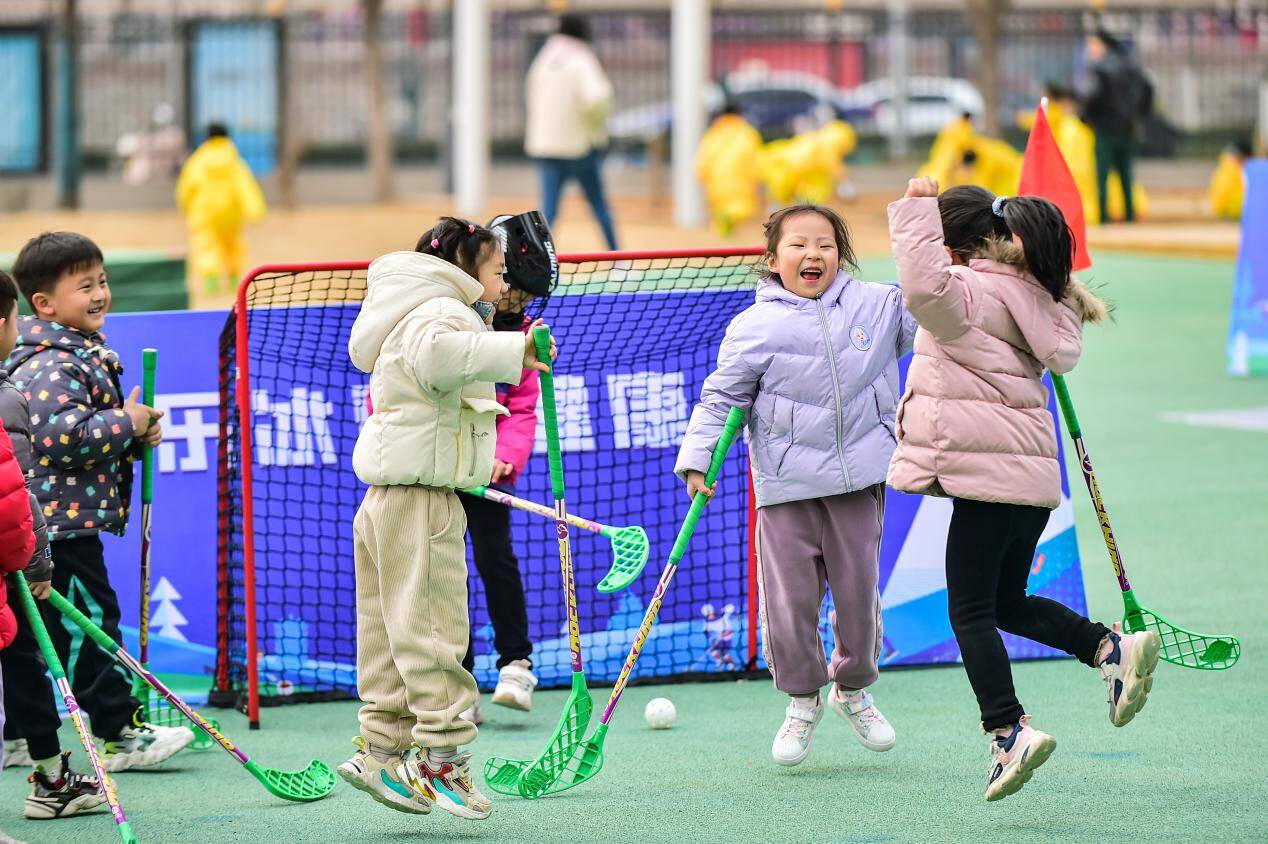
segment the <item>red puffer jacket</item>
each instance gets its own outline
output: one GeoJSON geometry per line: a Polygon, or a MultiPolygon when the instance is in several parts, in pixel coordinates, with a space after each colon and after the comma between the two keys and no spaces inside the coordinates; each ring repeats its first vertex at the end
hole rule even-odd
{"type": "MultiPolygon", "coordinates": [[[[30,560],[35,546],[29,495],[23,474],[6,431],[0,425],[0,569],[6,574],[24,570],[30,560]]],[[[17,624],[13,609],[9,607],[5,581],[0,578],[0,650],[8,646],[16,635],[17,624]]]]}

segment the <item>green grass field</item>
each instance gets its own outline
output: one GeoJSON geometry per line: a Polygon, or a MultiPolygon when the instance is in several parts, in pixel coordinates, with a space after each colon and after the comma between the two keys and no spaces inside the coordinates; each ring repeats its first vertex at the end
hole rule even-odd
{"type": "MultiPolygon", "coordinates": [[[[221,751],[184,754],[163,770],[118,776],[121,797],[142,842],[376,842],[408,840],[518,842],[666,841],[894,842],[989,841],[1268,841],[1268,736],[1264,729],[1268,627],[1264,530],[1268,523],[1268,431],[1194,427],[1163,420],[1163,413],[1268,407],[1268,381],[1234,381],[1223,375],[1232,264],[1104,255],[1090,277],[1118,307],[1116,324],[1089,330],[1084,360],[1068,380],[1136,592],[1143,602],[1184,627],[1240,635],[1245,656],[1231,671],[1207,673],[1160,665],[1149,707],[1125,730],[1109,726],[1100,676],[1070,660],[1017,666],[1017,689],[1039,727],[1058,737],[1057,753],[1020,794],[996,805],[983,802],[986,750],[968,684],[958,667],[884,672],[873,691],[900,736],[894,752],[871,755],[830,715],[820,727],[812,756],[796,769],[773,765],[768,750],[785,702],[767,681],[640,687],[628,690],[609,736],[606,769],[592,782],[564,795],[532,802],[500,798],[489,821],[469,823],[439,812],[421,818],[392,812],[342,784],[330,798],[313,805],[286,804],[271,797],[221,751]],[[673,730],[653,732],[641,721],[642,706],[654,695],[672,698],[680,714],[673,730]]],[[[265,710],[265,730],[250,733],[241,715],[215,711],[228,735],[266,765],[299,768],[313,755],[335,765],[352,751],[356,704],[338,703],[265,710]]],[[[117,839],[105,812],[54,822],[25,822],[19,814],[27,787],[19,770],[9,769],[0,780],[0,827],[29,842],[106,842],[117,839]]],[[[558,715],[564,692],[542,692],[530,716],[489,707],[475,756],[532,757],[540,750],[558,715]]],[[[1070,462],[1091,614],[1108,622],[1122,612],[1117,590],[1087,497],[1070,462]]],[[[868,262],[866,277],[893,277],[888,262],[868,262]]]]}

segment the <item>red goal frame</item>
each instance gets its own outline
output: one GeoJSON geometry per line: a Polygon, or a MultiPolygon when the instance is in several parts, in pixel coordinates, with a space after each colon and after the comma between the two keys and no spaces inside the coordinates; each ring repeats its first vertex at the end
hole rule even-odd
{"type": "MultiPolygon", "coordinates": [[[[242,490],[242,533],[244,608],[246,632],[247,694],[247,713],[250,729],[258,729],[260,724],[257,611],[255,596],[255,544],[253,470],[254,459],[251,422],[251,382],[249,352],[249,292],[256,279],[263,275],[331,271],[366,271],[371,261],[351,261],[278,263],[261,265],[250,271],[240,282],[231,315],[234,322],[237,367],[233,387],[237,401],[240,450],[239,456],[242,490]]],[[[562,265],[596,262],[697,258],[758,257],[766,253],[762,247],[639,251],[635,250],[560,254],[557,261],[562,265]]],[[[749,486],[747,609],[749,617],[746,670],[755,671],[758,658],[758,607],[755,536],[755,502],[750,475],[749,486]]],[[[227,618],[222,615],[218,622],[216,671],[213,692],[231,692],[228,650],[229,631],[227,618]]],[[[221,526],[217,552],[217,587],[220,606],[226,606],[229,596],[227,528],[228,512],[222,507],[220,514],[221,526]]],[[[221,413],[219,458],[223,467],[227,461],[228,422],[221,413]]],[[[228,398],[222,394],[222,407],[228,398]]]]}

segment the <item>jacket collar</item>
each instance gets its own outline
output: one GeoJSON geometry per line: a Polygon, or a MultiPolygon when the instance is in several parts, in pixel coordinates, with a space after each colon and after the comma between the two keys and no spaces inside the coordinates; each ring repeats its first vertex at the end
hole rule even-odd
{"type": "MultiPolygon", "coordinates": [[[[811,308],[816,300],[802,297],[788,290],[778,281],[770,276],[763,276],[756,295],[757,301],[780,301],[797,308],[811,308]]],[[[837,304],[847,287],[855,281],[850,274],[842,270],[832,282],[817,299],[827,308],[837,304]]]]}

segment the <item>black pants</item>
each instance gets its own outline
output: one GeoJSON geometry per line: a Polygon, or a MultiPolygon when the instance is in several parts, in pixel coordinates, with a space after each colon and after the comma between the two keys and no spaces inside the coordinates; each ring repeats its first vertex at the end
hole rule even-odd
{"type": "MultiPolygon", "coordinates": [[[[528,660],[532,652],[532,644],[528,635],[528,623],[523,585],[511,538],[510,509],[504,505],[460,493],[459,497],[465,509],[475,565],[484,585],[488,612],[494,631],[494,646],[499,655],[496,665],[499,669],[515,660],[528,660]]],[[[474,635],[462,664],[470,672],[474,667],[474,635]]]]}
{"type": "Polygon", "coordinates": [[[1008,632],[1069,653],[1093,667],[1097,650],[1108,629],[1049,599],[1026,594],[1027,581],[1038,542],[1051,512],[1044,508],[983,502],[956,498],[948,535],[946,567],[950,619],[968,677],[980,706],[983,729],[990,730],[1011,725],[1026,713],[1015,695],[1009,658],[999,631],[1008,632]]]}
{"type": "MultiPolygon", "coordinates": [[[[62,723],[57,708],[56,693],[46,673],[47,669],[28,619],[22,607],[18,605],[13,607],[18,621],[17,634],[11,645],[0,653],[0,669],[3,673],[5,719],[4,740],[26,739],[32,759],[50,759],[61,753],[58,731],[62,723]]],[[[16,602],[16,590],[10,583],[9,590],[10,600],[16,602]]]]}
{"type": "Polygon", "coordinates": [[[1125,221],[1131,222],[1135,221],[1133,189],[1133,159],[1136,142],[1130,133],[1122,132],[1096,132],[1095,137],[1095,152],[1101,219],[1102,224],[1110,222],[1107,190],[1110,171],[1118,172],[1121,181],[1124,198],[1125,221]]]}
{"type": "MultiPolygon", "coordinates": [[[[131,693],[131,682],[122,669],[71,621],[46,602],[41,602],[46,625],[55,648],[69,678],[77,701],[90,718],[94,735],[106,741],[116,740],[121,730],[131,723],[140,702],[131,693]]],[[[120,610],[116,594],[109,582],[100,539],[96,535],[82,538],[57,540],[51,543],[54,562],[53,587],[67,598],[114,640],[121,643],[120,610]]]]}

